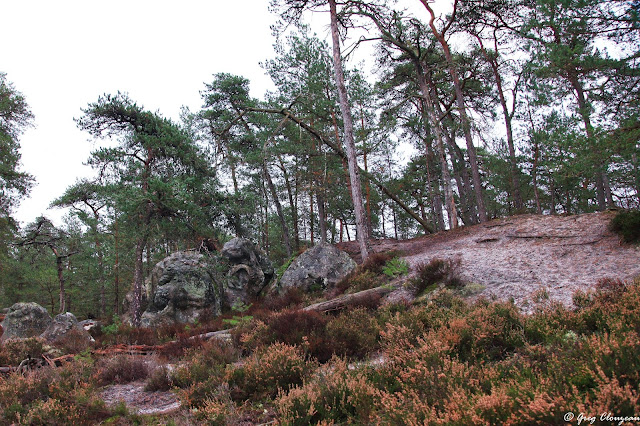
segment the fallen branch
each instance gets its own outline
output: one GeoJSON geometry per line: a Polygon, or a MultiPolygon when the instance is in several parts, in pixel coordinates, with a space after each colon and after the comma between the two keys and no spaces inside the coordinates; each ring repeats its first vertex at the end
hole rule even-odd
{"type": "Polygon", "coordinates": [[[374,297],[382,297],[397,289],[402,285],[398,282],[389,284],[383,286],[361,291],[353,294],[348,294],[326,301],[313,304],[303,308],[303,311],[327,312],[343,309],[348,306],[364,303],[374,297]]]}

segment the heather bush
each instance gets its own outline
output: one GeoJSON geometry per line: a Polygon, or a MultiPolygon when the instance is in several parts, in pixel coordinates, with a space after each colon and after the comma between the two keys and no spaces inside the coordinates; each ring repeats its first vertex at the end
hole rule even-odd
{"type": "Polygon", "coordinates": [[[408,263],[399,257],[401,253],[397,251],[390,251],[383,253],[374,253],[369,256],[366,261],[340,281],[329,295],[331,297],[335,297],[340,294],[347,292],[356,292],[378,287],[387,283],[390,279],[408,273],[408,263]]]}
{"type": "Polygon", "coordinates": [[[246,399],[252,396],[273,398],[280,389],[287,389],[292,386],[301,384],[303,379],[312,369],[314,364],[306,360],[302,350],[296,346],[292,346],[281,343],[274,344],[260,349],[245,360],[244,364],[233,369],[229,382],[233,396],[237,399],[246,399]]]}
{"type": "Polygon", "coordinates": [[[13,366],[17,366],[20,362],[29,357],[33,358],[37,358],[41,357],[44,351],[43,348],[43,341],[38,338],[29,338],[27,339],[9,339],[0,344],[0,365],[13,366]]]}
{"type": "Polygon", "coordinates": [[[219,395],[207,399],[202,407],[196,412],[196,418],[201,421],[205,421],[207,425],[218,426],[225,426],[232,422],[233,419],[237,419],[238,415],[236,407],[234,403],[228,395],[228,392],[222,391],[219,395]]]}
{"type": "Polygon", "coordinates": [[[20,419],[20,423],[31,425],[45,425],[68,424],[81,424],[81,415],[75,407],[66,404],[56,399],[50,399],[46,400],[40,400],[32,405],[24,419],[20,419]]]}
{"type": "Polygon", "coordinates": [[[347,289],[353,292],[357,292],[377,287],[382,284],[381,283],[378,275],[371,271],[366,270],[354,275],[347,281],[348,285],[347,289]]]}
{"type": "Polygon", "coordinates": [[[92,366],[82,361],[75,361],[67,365],[57,368],[44,368],[30,372],[25,375],[14,374],[0,381],[0,424],[71,424],[66,421],[67,417],[72,424],[89,424],[96,423],[108,417],[109,413],[101,399],[97,396],[89,382],[92,366]]]}
{"type": "Polygon", "coordinates": [[[435,258],[428,263],[418,265],[416,269],[417,273],[415,277],[408,282],[407,286],[414,294],[418,295],[427,290],[435,289],[438,284],[443,284],[449,288],[455,289],[463,287],[464,283],[460,277],[460,259],[451,260],[453,259],[446,260],[435,258]]]}
{"type": "Polygon", "coordinates": [[[80,353],[86,350],[92,346],[92,341],[88,338],[87,334],[77,329],[73,329],[68,331],[65,335],[56,340],[55,347],[59,348],[63,353],[68,354],[73,354],[80,353]]]}
{"type": "Polygon", "coordinates": [[[282,294],[278,294],[274,296],[269,296],[267,300],[264,303],[264,307],[272,311],[279,311],[287,308],[291,308],[300,306],[304,301],[304,294],[299,288],[293,287],[285,290],[282,294]]]}
{"type": "Polygon", "coordinates": [[[609,230],[618,234],[625,243],[640,243],[640,210],[623,210],[618,212],[614,218],[609,222],[609,230]]]}
{"type": "Polygon", "coordinates": [[[166,391],[172,389],[172,383],[169,371],[166,366],[161,366],[152,370],[149,374],[146,381],[145,386],[145,391],[166,391]]]}
{"type": "Polygon", "coordinates": [[[149,368],[145,360],[140,357],[125,355],[118,355],[113,357],[101,360],[96,363],[96,370],[93,376],[93,380],[100,386],[104,386],[110,384],[117,384],[128,383],[137,380],[146,379],[149,373],[149,368]]]}
{"type": "Polygon", "coordinates": [[[287,392],[281,391],[276,401],[276,406],[282,423],[290,425],[334,424],[369,424],[377,395],[376,390],[366,377],[364,373],[359,371],[350,369],[348,363],[344,359],[334,358],[328,365],[319,369],[301,386],[296,387],[287,392]]]}
{"type": "Polygon", "coordinates": [[[372,273],[375,275],[379,275],[383,273],[383,270],[387,263],[393,259],[399,257],[400,253],[393,251],[388,252],[374,253],[369,255],[366,261],[364,262],[358,267],[359,271],[372,273]]]}
{"type": "MultiPolygon", "coordinates": [[[[207,342],[200,348],[194,348],[188,352],[182,365],[169,373],[169,381],[171,386],[180,389],[180,396],[186,406],[200,409],[212,395],[220,394],[220,390],[225,384],[228,365],[238,360],[240,355],[238,350],[230,344],[216,340],[207,342]]],[[[162,378],[156,379],[162,384],[162,378]]]]}
{"type": "Polygon", "coordinates": [[[327,323],[326,330],[327,338],[331,345],[335,354],[352,358],[362,358],[372,352],[377,348],[377,342],[380,329],[377,320],[370,312],[363,308],[359,307],[352,310],[343,312],[327,323]]]}

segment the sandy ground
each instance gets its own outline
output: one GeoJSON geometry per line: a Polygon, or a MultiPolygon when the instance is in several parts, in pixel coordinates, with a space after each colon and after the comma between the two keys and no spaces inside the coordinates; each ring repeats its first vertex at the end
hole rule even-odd
{"type": "Polygon", "coordinates": [[[144,381],[131,382],[131,383],[106,386],[101,392],[101,396],[107,406],[113,406],[121,402],[125,403],[128,409],[142,415],[149,414],[164,414],[172,412],[180,408],[181,404],[176,395],[171,392],[160,392],[162,391],[149,392],[144,390],[145,385],[144,381]]]}
{"type": "MultiPolygon", "coordinates": [[[[460,259],[462,278],[479,289],[478,296],[507,300],[511,299],[526,311],[532,295],[542,289],[546,289],[551,299],[570,306],[574,291],[593,289],[600,279],[609,278],[628,280],[640,276],[640,247],[620,243],[618,236],[608,231],[607,225],[616,212],[605,212],[570,216],[552,216],[524,215],[495,220],[485,224],[471,226],[405,241],[389,240],[372,241],[373,251],[401,250],[414,271],[420,263],[427,263],[433,258],[460,259]]],[[[337,245],[358,260],[358,249],[355,241],[337,245]]]]}

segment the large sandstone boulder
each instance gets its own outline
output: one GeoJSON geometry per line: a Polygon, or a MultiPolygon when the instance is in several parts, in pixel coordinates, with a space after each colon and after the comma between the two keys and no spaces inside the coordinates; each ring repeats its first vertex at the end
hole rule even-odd
{"type": "Polygon", "coordinates": [[[147,307],[141,318],[141,325],[147,327],[176,323],[191,323],[199,319],[203,314],[214,315],[220,315],[222,306],[222,288],[215,263],[210,262],[213,258],[197,252],[178,252],[169,256],[155,266],[149,278],[146,282],[143,308],[147,307]]]}
{"type": "Polygon", "coordinates": [[[81,336],[88,342],[92,340],[92,338],[88,332],[81,326],[74,314],[69,312],[62,314],[58,314],[49,325],[45,331],[39,336],[50,343],[54,343],[66,336],[71,332],[75,332],[76,336],[81,336]]]}
{"type": "Polygon", "coordinates": [[[307,292],[315,290],[325,290],[330,288],[345,277],[357,267],[356,263],[347,254],[328,244],[318,244],[297,257],[282,275],[277,288],[281,291],[291,288],[298,288],[307,292]]]}
{"type": "MultiPolygon", "coordinates": [[[[150,327],[166,324],[194,322],[203,316],[218,316],[224,307],[231,307],[238,303],[250,304],[269,283],[274,274],[274,268],[267,256],[248,239],[236,238],[225,244],[220,253],[177,252],[169,256],[157,264],[146,281],[143,293],[141,326],[150,327]]],[[[129,293],[126,300],[131,299],[133,293],[129,293]]]]}
{"type": "Polygon", "coordinates": [[[52,321],[51,317],[46,309],[38,304],[33,302],[27,303],[16,303],[10,308],[4,320],[1,325],[4,332],[0,338],[0,342],[5,340],[14,338],[21,339],[40,336],[48,327],[52,321]]]}
{"type": "Polygon", "coordinates": [[[228,260],[229,264],[225,288],[225,298],[230,307],[237,303],[241,303],[248,304],[254,300],[270,282],[274,275],[274,269],[272,264],[266,255],[253,244],[250,240],[242,238],[235,238],[224,244],[222,251],[222,255],[228,260]]]}

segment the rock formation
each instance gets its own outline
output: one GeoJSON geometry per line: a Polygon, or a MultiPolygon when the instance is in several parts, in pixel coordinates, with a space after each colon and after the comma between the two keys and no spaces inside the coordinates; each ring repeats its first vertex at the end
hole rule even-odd
{"type": "Polygon", "coordinates": [[[306,251],[293,261],[284,273],[278,284],[278,289],[281,291],[294,287],[299,288],[304,291],[323,290],[329,289],[355,269],[356,264],[347,254],[328,244],[319,244],[306,251]]]}
{"type": "Polygon", "coordinates": [[[262,251],[257,248],[251,241],[241,238],[235,238],[223,245],[222,254],[229,262],[229,268],[227,275],[225,290],[225,297],[228,304],[232,306],[236,303],[242,303],[247,304],[254,300],[269,283],[274,275],[274,269],[272,263],[262,251]]]}
{"type": "Polygon", "coordinates": [[[211,263],[212,258],[197,252],[177,252],[164,259],[156,265],[146,283],[144,305],[146,309],[141,318],[141,325],[147,327],[173,323],[189,323],[198,320],[205,312],[211,315],[219,315],[222,308],[222,286],[217,277],[216,265],[211,263]]]}
{"type": "Polygon", "coordinates": [[[93,340],[89,333],[81,326],[74,314],[69,312],[62,314],[58,314],[49,325],[45,331],[39,336],[50,343],[54,343],[73,331],[79,336],[83,336],[87,342],[93,340]]]}
{"type": "Polygon", "coordinates": [[[274,269],[269,259],[250,240],[235,238],[224,245],[221,253],[204,254],[196,252],[178,252],[171,255],[156,265],[146,282],[143,298],[143,306],[144,312],[141,318],[141,326],[148,327],[176,323],[191,323],[204,316],[216,316],[220,314],[224,306],[230,307],[237,303],[250,304],[269,283],[274,274],[274,269]]]}
{"type": "Polygon", "coordinates": [[[48,327],[52,321],[51,317],[46,309],[33,301],[28,303],[15,303],[9,310],[2,324],[3,334],[0,338],[0,342],[5,340],[14,338],[21,339],[40,336],[48,327]]]}

